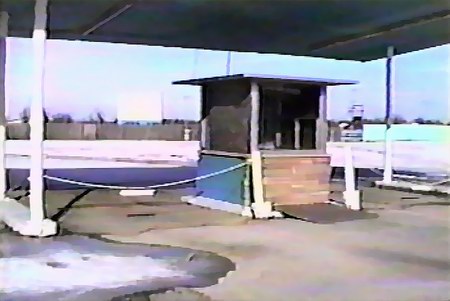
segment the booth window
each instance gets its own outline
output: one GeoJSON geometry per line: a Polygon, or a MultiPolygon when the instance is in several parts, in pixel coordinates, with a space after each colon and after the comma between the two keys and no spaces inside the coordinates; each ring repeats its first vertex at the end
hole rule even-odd
{"type": "Polygon", "coordinates": [[[319,109],[320,87],[316,86],[292,85],[285,85],[281,88],[262,85],[261,90],[260,123],[260,150],[312,150],[316,149],[316,122],[319,117],[319,109]]]}

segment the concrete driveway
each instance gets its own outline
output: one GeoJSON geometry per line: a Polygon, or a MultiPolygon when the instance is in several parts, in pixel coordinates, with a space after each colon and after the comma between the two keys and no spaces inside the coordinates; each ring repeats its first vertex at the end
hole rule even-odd
{"type": "Polygon", "coordinates": [[[211,226],[203,227],[153,230],[132,237],[128,236],[108,235],[107,238],[120,241],[170,245],[212,251],[229,258],[236,263],[237,269],[216,285],[198,290],[215,300],[230,301],[297,301],[301,300],[384,301],[429,301],[450,300],[449,200],[435,198],[430,196],[423,197],[406,193],[365,189],[366,200],[370,201],[370,211],[378,213],[379,218],[320,225],[294,220],[253,221],[245,225],[211,226]]]}
{"type": "MultiPolygon", "coordinates": [[[[218,301],[291,301],[307,300],[360,301],[442,301],[450,299],[450,247],[449,243],[450,211],[450,200],[431,196],[421,196],[401,192],[364,188],[365,208],[378,217],[325,224],[314,224],[294,219],[249,221],[235,215],[181,204],[177,192],[163,192],[155,197],[126,198],[118,196],[117,192],[100,191],[89,194],[74,204],[67,213],[61,216],[62,227],[74,233],[96,234],[111,240],[149,244],[161,244],[214,252],[231,259],[236,265],[236,271],[230,273],[216,285],[196,290],[218,301]]],[[[80,192],[48,192],[49,213],[54,214],[80,192]]]]}

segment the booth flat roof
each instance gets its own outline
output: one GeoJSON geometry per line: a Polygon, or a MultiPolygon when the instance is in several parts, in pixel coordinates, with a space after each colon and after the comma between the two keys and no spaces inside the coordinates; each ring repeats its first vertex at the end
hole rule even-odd
{"type": "MultiPolygon", "coordinates": [[[[56,39],[112,42],[190,48],[299,55],[365,61],[385,57],[387,46],[394,46],[398,54],[450,43],[450,4],[448,0],[259,0],[252,1],[231,0],[49,0],[49,38],[56,39]]],[[[9,13],[9,35],[15,37],[31,37],[34,18],[34,0],[0,0],[1,9],[9,13]]]]}
{"type": "Polygon", "coordinates": [[[173,82],[173,84],[178,85],[203,85],[214,82],[226,81],[247,80],[253,80],[257,82],[275,82],[282,83],[303,84],[327,86],[340,85],[348,85],[357,84],[359,81],[347,80],[334,79],[316,78],[300,77],[284,76],[273,75],[255,74],[234,74],[232,75],[221,76],[213,77],[203,78],[183,80],[173,82]]]}

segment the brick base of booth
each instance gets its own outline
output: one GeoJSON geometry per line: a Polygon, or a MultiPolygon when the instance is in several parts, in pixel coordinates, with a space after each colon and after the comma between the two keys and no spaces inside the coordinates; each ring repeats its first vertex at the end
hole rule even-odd
{"type": "Polygon", "coordinates": [[[331,172],[330,161],[330,157],[326,155],[295,155],[283,156],[276,156],[264,157],[262,162],[263,170],[263,178],[264,194],[265,200],[277,205],[289,205],[304,204],[325,203],[329,201],[330,187],[329,181],[331,172]]]}

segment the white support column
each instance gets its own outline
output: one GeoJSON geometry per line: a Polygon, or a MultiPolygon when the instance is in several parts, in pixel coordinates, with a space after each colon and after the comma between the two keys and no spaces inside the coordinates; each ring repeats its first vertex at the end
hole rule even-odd
{"type": "Polygon", "coordinates": [[[352,210],[361,210],[360,191],[356,190],[355,183],[355,174],[353,160],[353,155],[352,151],[351,146],[345,146],[345,186],[345,190],[343,194],[346,206],[348,208],[352,210]]]}
{"type": "Polygon", "coordinates": [[[390,134],[391,130],[391,121],[390,114],[391,116],[392,94],[392,61],[394,54],[394,47],[390,46],[387,50],[386,73],[386,108],[385,121],[386,125],[385,138],[384,168],[383,179],[383,184],[388,184],[392,183],[393,179],[392,158],[392,138],[390,134]]]}
{"type": "Polygon", "coordinates": [[[6,184],[7,184],[6,177],[7,176],[6,169],[6,156],[5,152],[6,142],[6,124],[7,126],[6,117],[6,93],[5,89],[6,73],[6,40],[8,33],[8,25],[9,17],[8,13],[2,11],[0,14],[0,195],[0,201],[5,200],[6,184]]]}
{"type": "Polygon", "coordinates": [[[393,166],[392,162],[393,152],[393,142],[390,136],[390,131],[388,128],[385,133],[385,142],[384,163],[383,179],[382,183],[385,184],[391,184],[393,181],[393,166]]]}
{"type": "Polygon", "coordinates": [[[56,234],[56,223],[45,218],[45,206],[43,196],[44,189],[43,168],[43,150],[44,128],[43,108],[44,92],[45,56],[46,44],[47,8],[48,0],[36,0],[35,7],[35,18],[33,35],[32,39],[33,45],[33,91],[31,107],[30,124],[31,165],[30,170],[30,220],[29,225],[19,232],[24,235],[41,236],[47,236],[56,234]]]}

